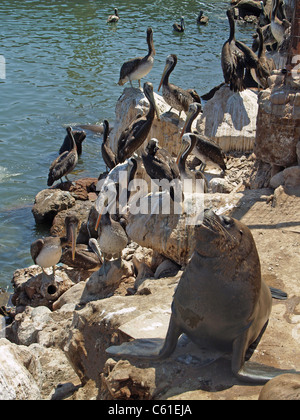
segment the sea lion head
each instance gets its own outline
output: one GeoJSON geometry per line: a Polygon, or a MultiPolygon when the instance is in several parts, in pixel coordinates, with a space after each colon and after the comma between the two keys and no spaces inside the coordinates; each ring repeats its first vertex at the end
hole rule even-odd
{"type": "Polygon", "coordinates": [[[227,216],[220,216],[216,214],[211,210],[205,210],[203,222],[195,227],[196,243],[195,249],[201,256],[208,257],[217,257],[221,255],[226,255],[231,254],[233,250],[238,249],[240,257],[244,258],[253,250],[254,240],[250,231],[247,226],[235,219],[227,216]]]}

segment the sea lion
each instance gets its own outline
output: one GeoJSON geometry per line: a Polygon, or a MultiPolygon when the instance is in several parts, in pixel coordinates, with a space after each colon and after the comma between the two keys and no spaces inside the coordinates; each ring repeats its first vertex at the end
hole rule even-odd
{"type": "MultiPolygon", "coordinates": [[[[286,371],[245,361],[248,348],[252,345],[257,345],[267,325],[272,305],[272,297],[270,289],[262,279],[259,257],[253,237],[248,227],[239,221],[225,216],[217,216],[212,210],[205,210],[203,224],[195,226],[195,246],[193,254],[179,282],[173,298],[172,311],[168,330],[164,344],[160,351],[155,354],[146,354],[151,348],[151,344],[143,351],[139,349],[139,340],[134,341],[139,359],[160,360],[170,356],[176,347],[179,336],[184,333],[198,346],[211,352],[231,353],[231,367],[233,374],[241,380],[263,384],[273,377],[283,373],[297,373],[291,370],[286,371]]],[[[125,355],[124,351],[118,352],[118,347],[113,346],[106,350],[109,354],[135,357],[134,348],[125,355]]],[[[144,342],[140,340],[140,348],[144,342]]]]}

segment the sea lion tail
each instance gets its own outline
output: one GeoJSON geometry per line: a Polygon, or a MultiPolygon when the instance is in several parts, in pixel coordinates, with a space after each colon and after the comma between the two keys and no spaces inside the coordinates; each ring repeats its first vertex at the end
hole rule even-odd
{"type": "Polygon", "coordinates": [[[286,300],[288,296],[287,293],[279,289],[271,287],[269,287],[271,292],[272,298],[280,300],[286,300]]]}

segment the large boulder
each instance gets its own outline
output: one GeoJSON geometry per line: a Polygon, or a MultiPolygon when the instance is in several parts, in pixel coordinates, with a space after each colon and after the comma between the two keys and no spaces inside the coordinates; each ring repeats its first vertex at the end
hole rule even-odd
{"type": "Polygon", "coordinates": [[[66,191],[62,191],[59,189],[47,189],[39,192],[35,198],[34,207],[33,205],[32,212],[35,219],[36,223],[44,223],[51,224],[54,218],[60,211],[68,209],[75,205],[75,199],[70,192],[66,191]]]}
{"type": "Polygon", "coordinates": [[[257,94],[249,89],[236,93],[230,90],[229,87],[224,85],[216,92],[212,99],[207,102],[204,106],[202,116],[198,119],[197,126],[198,131],[215,141],[221,147],[224,152],[233,151],[252,151],[256,135],[256,122],[258,109],[257,94]]]}

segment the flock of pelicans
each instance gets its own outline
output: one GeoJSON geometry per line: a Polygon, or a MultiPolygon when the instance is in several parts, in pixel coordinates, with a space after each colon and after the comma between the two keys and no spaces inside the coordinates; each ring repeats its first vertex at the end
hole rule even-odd
{"type": "MultiPolygon", "coordinates": [[[[182,146],[176,162],[169,152],[159,147],[157,139],[152,139],[144,145],[156,115],[160,119],[159,111],[156,105],[153,90],[153,85],[149,82],[144,82],[143,91],[150,104],[148,112],[144,115],[138,115],[120,135],[116,154],[109,146],[109,122],[104,120],[103,129],[102,156],[107,168],[110,172],[127,161],[135,170],[137,153],[143,163],[144,169],[151,179],[161,180],[203,179],[205,183],[204,193],[207,189],[207,182],[204,174],[205,164],[212,164],[224,172],[226,168],[223,151],[215,143],[192,129],[192,123],[201,111],[201,99],[195,90],[186,90],[169,82],[169,78],[177,63],[177,56],[172,54],[167,57],[165,66],[158,91],[162,86],[162,96],[167,104],[178,111],[180,115],[183,110],[186,114],[186,121],[180,136],[182,146]],[[191,151],[202,163],[199,171],[192,171],[186,168],[186,160],[191,151]],[[141,146],[145,146],[140,153],[141,146]]],[[[232,7],[227,12],[230,30],[230,34],[222,49],[221,61],[225,83],[235,92],[241,92],[245,87],[245,73],[250,71],[253,78],[262,89],[267,88],[267,79],[274,68],[274,63],[265,57],[265,27],[258,27],[258,55],[247,46],[235,38],[234,11],[232,7]]],[[[119,255],[129,241],[123,224],[116,215],[102,214],[96,205],[99,215],[95,229],[98,233],[98,239],[91,238],[89,244],[97,257],[104,264],[107,255],[119,255]]],[[[66,218],[66,238],[48,237],[36,240],[31,246],[31,254],[34,262],[40,266],[47,278],[44,268],[53,267],[53,280],[55,275],[55,265],[60,261],[63,247],[72,244],[72,261],[75,257],[76,236],[79,220],[75,215],[66,218]]],[[[86,136],[83,131],[74,131],[68,126],[67,134],[59,155],[50,166],[48,180],[49,188],[56,181],[72,172],[77,164],[78,158],[82,151],[82,143],[86,136]]],[[[153,67],[155,53],[152,28],[147,28],[148,52],[146,56],[129,60],[122,65],[120,72],[119,86],[137,79],[140,87],[140,80],[147,75],[153,67]]],[[[282,43],[286,25],[277,18],[279,0],[273,0],[273,7],[269,27],[277,44],[282,43]]],[[[120,19],[117,8],[115,14],[109,17],[107,22],[116,22],[120,19]]],[[[198,18],[198,23],[206,24],[208,20],[201,11],[198,18]]],[[[174,30],[184,31],[184,19],[182,18],[181,25],[174,25],[174,30]]],[[[174,198],[170,190],[171,200],[174,198]]]]}

